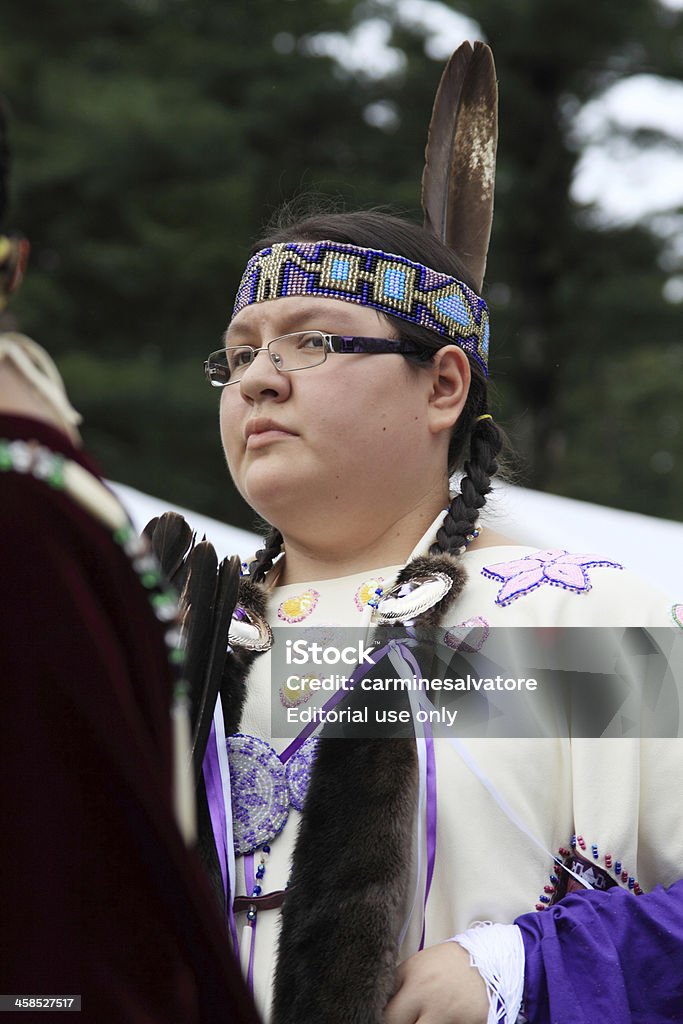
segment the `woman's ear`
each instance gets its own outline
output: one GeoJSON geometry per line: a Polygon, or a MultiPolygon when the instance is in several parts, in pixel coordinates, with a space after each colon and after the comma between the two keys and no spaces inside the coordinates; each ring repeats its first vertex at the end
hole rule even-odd
{"type": "Polygon", "coordinates": [[[429,401],[429,419],[431,432],[436,433],[446,430],[450,431],[459,417],[465,404],[469,391],[471,379],[471,371],[469,361],[464,351],[455,345],[448,345],[436,351],[433,362],[430,367],[432,375],[432,388],[429,401]]]}

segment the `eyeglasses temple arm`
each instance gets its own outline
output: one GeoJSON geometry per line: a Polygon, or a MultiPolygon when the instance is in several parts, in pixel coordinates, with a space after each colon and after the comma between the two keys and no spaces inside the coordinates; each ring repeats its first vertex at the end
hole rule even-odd
{"type": "Polygon", "coordinates": [[[408,342],[396,339],[376,338],[353,336],[325,335],[329,351],[353,354],[363,353],[368,354],[376,353],[383,354],[415,354],[419,351],[417,347],[408,342]]]}

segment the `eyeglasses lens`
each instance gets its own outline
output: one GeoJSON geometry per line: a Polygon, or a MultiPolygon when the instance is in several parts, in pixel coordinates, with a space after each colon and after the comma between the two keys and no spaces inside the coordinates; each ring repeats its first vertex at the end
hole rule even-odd
{"type": "Polygon", "coordinates": [[[263,350],[249,346],[230,346],[211,355],[206,364],[207,377],[213,386],[220,387],[239,381],[259,353],[266,349],[274,366],[282,372],[304,369],[324,362],[327,354],[324,333],[315,331],[308,331],[291,334],[274,339],[263,350]]]}

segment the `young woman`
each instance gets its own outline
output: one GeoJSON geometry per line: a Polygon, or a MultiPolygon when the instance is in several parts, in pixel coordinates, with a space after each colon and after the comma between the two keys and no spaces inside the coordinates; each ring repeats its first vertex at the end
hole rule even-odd
{"type": "Polygon", "coordinates": [[[520,548],[478,522],[496,469],[502,438],[487,402],[488,313],[454,253],[421,228],[378,212],[311,216],[279,230],[260,243],[245,272],[223,347],[206,361],[209,381],[220,388],[220,425],[228,466],[239,491],[272,528],[242,584],[231,630],[231,681],[222,687],[219,746],[226,728],[232,810],[228,849],[218,826],[216,786],[206,785],[225,884],[234,888],[230,928],[259,1003],[279,1024],[311,1021],[472,1024],[493,1020],[649,1022],[683,1017],[683,888],[683,826],[669,784],[682,770],[679,740],[518,739],[333,739],[305,730],[295,740],[271,736],[271,708],[319,707],[330,695],[314,691],[310,675],[291,676],[271,666],[265,622],[291,630],[354,626],[371,630],[386,621],[418,639],[438,625],[452,648],[486,652],[493,627],[672,626],[670,607],[601,553],[520,548]],[[680,969],[662,968],[673,955],[680,969]],[[448,481],[459,473],[454,495],[448,481]]]}

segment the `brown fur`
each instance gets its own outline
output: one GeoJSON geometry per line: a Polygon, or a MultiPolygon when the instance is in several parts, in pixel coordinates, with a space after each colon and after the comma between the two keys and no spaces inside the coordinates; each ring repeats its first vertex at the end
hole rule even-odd
{"type": "Polygon", "coordinates": [[[405,910],[410,869],[417,780],[415,746],[411,740],[340,740],[331,738],[320,740],[295,850],[291,879],[283,907],[274,1004],[274,1024],[380,1024],[384,1008],[393,991],[395,970],[398,963],[398,938],[405,910]]]}
{"type": "MultiPolygon", "coordinates": [[[[341,739],[323,736],[320,740],[294,852],[291,877],[283,905],[272,1024],[381,1024],[385,1005],[392,996],[398,957],[398,940],[407,904],[417,796],[417,757],[413,739],[341,739]]],[[[427,640],[445,611],[461,592],[466,576],[459,562],[447,555],[415,558],[399,574],[398,583],[406,582],[418,574],[445,573],[454,581],[451,590],[433,609],[427,609],[415,627],[427,640]]],[[[238,731],[246,693],[246,680],[255,652],[235,650],[228,660],[221,690],[227,734],[238,731]]],[[[216,892],[221,893],[220,873],[204,799],[200,801],[200,849],[212,875],[216,892]]],[[[256,615],[265,614],[265,596],[259,585],[243,578],[237,602],[256,615]]]]}

